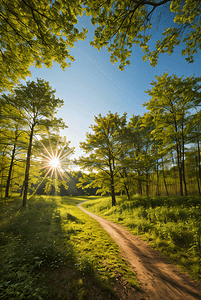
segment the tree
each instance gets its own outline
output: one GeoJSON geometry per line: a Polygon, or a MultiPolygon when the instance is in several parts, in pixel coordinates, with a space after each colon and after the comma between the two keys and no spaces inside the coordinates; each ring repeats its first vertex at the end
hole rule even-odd
{"type": "Polygon", "coordinates": [[[4,183],[2,180],[2,187],[5,186],[6,187],[5,192],[5,198],[9,197],[9,192],[12,181],[14,177],[14,167],[15,169],[15,178],[18,178],[15,181],[16,185],[21,179],[21,170],[23,163],[22,158],[22,154],[25,149],[27,145],[27,140],[28,134],[27,136],[26,129],[27,129],[26,125],[22,119],[18,110],[7,102],[7,101],[0,96],[0,106],[1,104],[0,117],[1,121],[0,126],[0,149],[2,149],[4,153],[3,159],[0,165],[0,174],[2,171],[2,176],[5,178],[4,183]]]}
{"type": "Polygon", "coordinates": [[[98,117],[95,117],[95,125],[90,126],[92,132],[86,134],[86,142],[80,143],[80,146],[88,156],[82,156],[75,162],[80,165],[82,169],[87,169],[91,172],[93,172],[95,177],[97,181],[97,186],[100,185],[107,190],[109,185],[110,192],[112,199],[112,206],[116,205],[115,190],[115,179],[119,171],[120,167],[118,166],[119,156],[121,152],[121,148],[122,146],[119,138],[123,131],[126,125],[126,116],[125,112],[121,118],[117,113],[113,114],[110,111],[107,116],[103,117],[99,113],[98,117]]]}
{"type": "Polygon", "coordinates": [[[59,107],[63,105],[63,101],[55,97],[55,91],[50,87],[48,82],[37,78],[37,82],[31,81],[33,82],[28,81],[26,85],[20,85],[14,90],[14,94],[3,94],[3,98],[14,107],[19,110],[22,119],[26,121],[26,122],[29,127],[29,138],[27,154],[26,163],[25,177],[24,182],[23,206],[26,207],[28,188],[31,154],[33,142],[34,134],[39,134],[42,129],[47,132],[52,128],[58,131],[59,129],[65,127],[63,120],[55,118],[54,115],[59,107]]]}
{"type": "Polygon", "coordinates": [[[200,1],[188,0],[126,0],[114,0],[102,1],[86,0],[82,2],[85,6],[87,16],[92,16],[91,23],[98,26],[95,31],[94,41],[90,44],[99,50],[105,45],[111,53],[110,60],[114,63],[120,60],[120,70],[123,70],[125,66],[130,64],[129,58],[131,54],[133,45],[139,45],[143,50],[145,54],[143,60],[149,59],[152,66],[156,66],[158,58],[161,53],[168,53],[169,55],[173,53],[175,46],[185,43],[182,51],[182,55],[187,55],[186,61],[193,62],[193,57],[196,52],[201,49],[201,39],[200,35],[201,27],[200,17],[201,9],[201,5],[200,1]],[[171,24],[162,33],[161,39],[156,42],[155,50],[149,51],[149,42],[154,31],[163,27],[159,26],[161,17],[163,17],[163,14],[171,18],[171,24]]]}
{"type": "Polygon", "coordinates": [[[69,53],[69,47],[73,47],[76,41],[85,38],[87,30],[80,32],[75,26],[78,22],[77,17],[82,14],[83,9],[79,0],[69,1],[71,0],[59,0],[55,1],[51,0],[2,0],[0,4],[0,34],[1,38],[0,45],[0,60],[1,64],[0,73],[0,91],[13,88],[13,84],[17,83],[19,79],[24,79],[30,75],[29,66],[34,65],[41,68],[43,64],[50,69],[53,61],[61,64],[62,70],[67,67],[66,58],[72,61],[75,59],[69,53]]]}
{"type": "Polygon", "coordinates": [[[190,142],[189,137],[189,128],[188,124],[191,113],[191,110],[201,104],[201,85],[198,84],[201,82],[201,77],[195,78],[194,76],[190,76],[183,79],[183,77],[179,78],[176,75],[168,76],[167,72],[160,76],[155,76],[156,80],[151,83],[153,89],[146,92],[152,97],[148,102],[144,104],[149,111],[154,120],[155,128],[152,132],[155,140],[163,141],[163,146],[166,152],[172,149],[176,150],[177,160],[177,164],[179,172],[180,184],[180,195],[183,196],[183,183],[186,195],[187,195],[187,191],[184,165],[185,165],[185,145],[190,142]]]}

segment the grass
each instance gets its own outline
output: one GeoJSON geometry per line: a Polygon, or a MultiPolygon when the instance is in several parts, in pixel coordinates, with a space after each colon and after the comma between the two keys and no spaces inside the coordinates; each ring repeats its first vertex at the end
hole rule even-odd
{"type": "Polygon", "coordinates": [[[0,299],[29,299],[33,300],[38,299],[76,299],[74,300],[91,299],[95,300],[98,295],[102,295],[102,299],[117,299],[113,290],[113,285],[117,275],[121,274],[122,277],[128,281],[131,286],[140,289],[135,275],[126,261],[122,259],[119,248],[105,231],[100,226],[96,221],[75,206],[79,203],[91,199],[93,202],[93,197],[74,197],[39,196],[29,197],[26,210],[21,205],[22,200],[13,196],[6,200],[1,200],[0,217],[0,299]]]}
{"type": "Polygon", "coordinates": [[[128,201],[125,197],[117,197],[117,205],[113,207],[111,205],[111,200],[109,197],[99,198],[83,204],[83,207],[90,211],[111,221],[122,225],[134,234],[140,236],[149,243],[152,247],[157,249],[168,257],[173,262],[179,266],[183,271],[187,272],[195,279],[201,279],[201,198],[197,196],[191,197],[144,197],[137,195],[128,201]]]}

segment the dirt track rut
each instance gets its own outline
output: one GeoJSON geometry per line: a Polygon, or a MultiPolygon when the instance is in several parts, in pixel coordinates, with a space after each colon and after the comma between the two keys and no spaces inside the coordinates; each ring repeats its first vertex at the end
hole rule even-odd
{"type": "Polygon", "coordinates": [[[127,295],[127,297],[122,297],[122,299],[133,300],[174,300],[201,300],[201,282],[195,282],[185,273],[181,273],[177,267],[169,263],[165,257],[161,255],[159,251],[153,249],[144,241],[139,237],[133,235],[128,231],[124,229],[121,225],[115,224],[103,218],[97,216],[85,210],[79,204],[79,208],[99,222],[102,228],[106,230],[118,245],[121,251],[122,257],[130,263],[140,283],[143,293],[137,292],[132,295],[127,295]]]}

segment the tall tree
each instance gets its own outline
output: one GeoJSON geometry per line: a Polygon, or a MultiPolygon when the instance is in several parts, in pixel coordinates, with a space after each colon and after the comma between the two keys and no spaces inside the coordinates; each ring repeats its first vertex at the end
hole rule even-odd
{"type": "Polygon", "coordinates": [[[82,169],[87,169],[91,172],[93,172],[96,179],[99,177],[99,183],[103,187],[109,183],[110,192],[112,199],[112,206],[116,204],[115,191],[115,179],[119,171],[118,163],[122,145],[120,141],[120,136],[126,125],[126,113],[121,117],[116,113],[114,114],[110,112],[103,118],[100,113],[95,119],[95,125],[90,125],[91,132],[86,134],[86,142],[81,143],[80,146],[88,156],[81,156],[77,162],[82,169]]]}
{"type": "Polygon", "coordinates": [[[75,59],[69,54],[69,47],[73,47],[76,41],[85,39],[86,29],[81,32],[74,26],[78,23],[77,17],[82,14],[83,8],[79,0],[69,1],[71,0],[59,0],[55,1],[51,0],[2,0],[0,3],[0,59],[1,63],[0,74],[0,91],[12,88],[14,83],[18,83],[18,79],[24,79],[30,75],[29,66],[34,65],[41,68],[43,64],[50,69],[53,61],[59,63],[64,70],[67,65],[66,58],[72,61],[75,59]]]}
{"type": "Polygon", "coordinates": [[[4,153],[3,159],[0,164],[0,171],[5,179],[3,184],[6,188],[5,193],[5,197],[8,197],[11,183],[12,179],[14,175],[13,170],[15,165],[16,172],[15,177],[20,180],[20,175],[22,164],[22,159],[21,155],[25,149],[27,135],[25,131],[26,129],[23,122],[18,110],[11,105],[0,96],[0,103],[1,107],[0,112],[0,116],[1,120],[0,125],[0,149],[2,149],[4,153]]]}
{"type": "Polygon", "coordinates": [[[133,45],[139,45],[145,53],[144,60],[149,59],[152,66],[157,65],[158,56],[162,53],[172,54],[175,47],[182,43],[183,48],[182,55],[187,55],[186,61],[193,62],[193,57],[196,52],[201,49],[201,41],[200,37],[201,25],[200,19],[201,13],[201,2],[192,0],[129,0],[114,0],[104,1],[84,0],[83,3],[85,6],[86,14],[92,16],[91,21],[93,25],[97,25],[94,37],[94,41],[90,44],[99,50],[105,45],[111,53],[110,60],[114,63],[120,60],[120,70],[123,70],[125,65],[130,65],[129,58],[131,54],[133,45]],[[161,39],[156,42],[155,50],[149,51],[149,43],[153,33],[157,30],[163,31],[161,39]],[[169,23],[166,29],[160,21],[164,15],[169,16],[169,23]]]}
{"type": "Polygon", "coordinates": [[[17,109],[18,109],[21,115],[22,119],[26,121],[29,128],[29,138],[27,154],[24,184],[23,206],[26,206],[28,189],[29,175],[31,155],[32,148],[33,142],[34,134],[38,133],[42,130],[48,131],[53,127],[57,130],[65,127],[64,123],[62,119],[56,119],[54,116],[58,108],[63,105],[63,100],[55,97],[55,91],[50,87],[48,82],[37,78],[37,82],[31,81],[33,82],[28,81],[26,85],[20,85],[14,90],[14,94],[2,95],[3,98],[17,109]]]}
{"type": "Polygon", "coordinates": [[[146,92],[152,97],[148,102],[144,104],[153,117],[155,125],[155,130],[153,131],[154,137],[157,140],[163,141],[163,147],[169,150],[175,149],[177,154],[177,164],[179,172],[180,184],[180,194],[183,195],[183,182],[186,195],[187,193],[184,164],[185,156],[185,145],[189,143],[188,134],[188,126],[189,116],[191,113],[191,109],[201,104],[201,85],[198,84],[201,80],[201,77],[195,78],[194,76],[190,76],[183,79],[183,77],[179,78],[176,75],[168,76],[167,72],[160,76],[156,76],[156,80],[150,84],[154,87],[146,92]]]}

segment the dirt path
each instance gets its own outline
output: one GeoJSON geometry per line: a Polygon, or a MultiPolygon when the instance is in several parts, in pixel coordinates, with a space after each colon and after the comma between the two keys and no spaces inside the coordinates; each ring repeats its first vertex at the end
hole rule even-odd
{"type": "Polygon", "coordinates": [[[195,282],[189,278],[188,274],[181,273],[177,267],[169,263],[167,259],[160,254],[159,251],[153,249],[145,242],[140,238],[131,234],[130,232],[124,229],[121,225],[115,224],[107,220],[97,216],[85,210],[79,205],[78,207],[88,214],[100,223],[100,224],[110,235],[118,245],[121,251],[122,257],[130,263],[140,283],[142,289],[142,293],[134,291],[132,288],[124,292],[124,293],[117,289],[118,294],[120,295],[120,299],[133,300],[196,300],[201,300],[201,283],[195,282]]]}

